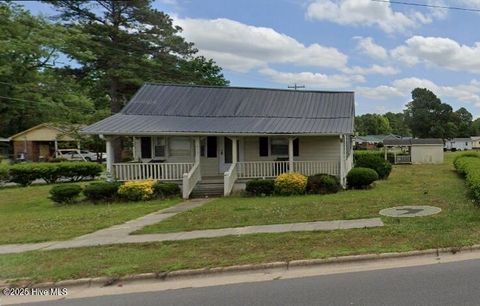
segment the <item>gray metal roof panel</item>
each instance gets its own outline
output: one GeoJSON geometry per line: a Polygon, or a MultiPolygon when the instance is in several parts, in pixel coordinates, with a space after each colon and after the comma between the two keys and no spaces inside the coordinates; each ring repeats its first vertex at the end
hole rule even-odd
{"type": "Polygon", "coordinates": [[[145,84],[135,95],[119,114],[110,117],[88,127],[82,130],[87,133],[98,134],[116,131],[125,131],[131,134],[134,130],[140,132],[200,132],[223,133],[233,132],[238,133],[311,133],[320,134],[353,133],[354,103],[354,92],[297,91],[274,89],[228,87],[145,84]]]}

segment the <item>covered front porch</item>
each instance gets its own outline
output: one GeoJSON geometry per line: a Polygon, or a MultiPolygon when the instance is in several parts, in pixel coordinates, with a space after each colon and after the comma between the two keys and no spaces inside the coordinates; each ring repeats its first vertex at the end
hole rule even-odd
{"type": "Polygon", "coordinates": [[[124,163],[113,162],[112,137],[106,137],[107,149],[107,168],[113,178],[121,181],[151,179],[176,182],[182,186],[183,197],[188,198],[197,184],[202,181],[206,181],[213,178],[223,178],[223,195],[229,195],[237,184],[250,179],[261,178],[274,178],[285,172],[298,172],[308,176],[320,173],[326,173],[339,177],[343,185],[345,176],[352,164],[351,141],[349,136],[342,135],[320,136],[287,135],[257,136],[227,135],[201,135],[197,136],[177,135],[157,135],[153,136],[133,136],[133,161],[124,163]]]}

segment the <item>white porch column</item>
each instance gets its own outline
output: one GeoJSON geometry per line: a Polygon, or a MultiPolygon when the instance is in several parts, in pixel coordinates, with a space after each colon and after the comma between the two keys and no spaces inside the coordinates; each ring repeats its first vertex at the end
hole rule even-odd
{"type": "Polygon", "coordinates": [[[293,142],[294,138],[290,137],[289,139],[288,137],[288,147],[289,165],[289,171],[290,173],[294,172],[294,168],[293,157],[294,157],[293,142]]]}
{"type": "Polygon", "coordinates": [[[232,163],[235,164],[238,162],[238,148],[237,139],[238,138],[234,137],[229,138],[232,140],[232,163]]]}
{"type": "Polygon", "coordinates": [[[340,181],[342,186],[345,187],[346,187],[346,183],[345,166],[345,162],[344,143],[344,135],[340,135],[340,181]]]}
{"type": "Polygon", "coordinates": [[[194,138],[195,150],[195,162],[196,164],[200,163],[200,155],[201,157],[200,151],[201,147],[200,142],[200,137],[196,137],[194,138]]]}
{"type": "Polygon", "coordinates": [[[111,140],[113,140],[111,138],[107,137],[106,139],[105,137],[106,145],[106,164],[107,172],[111,174],[112,174],[114,157],[114,152],[113,145],[111,140]]]}

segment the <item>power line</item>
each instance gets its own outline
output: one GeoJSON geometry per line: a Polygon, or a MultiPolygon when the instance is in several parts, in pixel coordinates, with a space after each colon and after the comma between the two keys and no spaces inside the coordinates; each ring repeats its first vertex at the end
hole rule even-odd
{"type": "Polygon", "coordinates": [[[440,9],[456,10],[460,11],[479,12],[480,12],[480,9],[470,8],[451,6],[446,6],[440,5],[428,4],[412,2],[399,1],[391,0],[370,0],[373,2],[387,3],[394,4],[411,6],[422,7],[440,9]]]}

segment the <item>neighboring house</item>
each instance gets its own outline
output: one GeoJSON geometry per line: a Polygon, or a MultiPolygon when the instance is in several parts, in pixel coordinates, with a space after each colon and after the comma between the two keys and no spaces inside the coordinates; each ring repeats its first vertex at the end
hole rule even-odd
{"type": "Polygon", "coordinates": [[[354,139],[354,145],[355,149],[364,150],[371,150],[376,149],[383,146],[383,141],[386,139],[399,139],[403,137],[397,135],[391,134],[388,135],[377,135],[355,136],[354,139]]]}
{"type": "Polygon", "coordinates": [[[8,138],[0,138],[0,160],[3,158],[9,158],[11,153],[10,152],[10,139],[8,138]]]}
{"type": "Polygon", "coordinates": [[[385,159],[387,159],[387,154],[389,151],[393,151],[393,162],[396,164],[432,164],[443,163],[444,158],[443,143],[443,139],[430,138],[428,139],[387,139],[384,141],[385,159]],[[396,149],[402,149],[402,153],[399,154],[396,149]]]}
{"type": "Polygon", "coordinates": [[[472,149],[480,149],[480,136],[473,136],[471,137],[472,143],[472,149]]]}
{"type": "Polygon", "coordinates": [[[444,148],[447,150],[461,151],[466,150],[471,150],[473,146],[473,143],[471,138],[452,138],[454,139],[446,140],[445,143],[444,148]]]}
{"type": "Polygon", "coordinates": [[[51,123],[43,123],[9,137],[13,146],[14,159],[20,160],[35,161],[47,160],[55,156],[55,153],[58,149],[58,142],[76,142],[73,136],[69,134],[68,129],[51,123]]]}
{"type": "Polygon", "coordinates": [[[186,199],[198,183],[206,183],[210,180],[223,183],[223,194],[229,195],[233,188],[242,188],[241,181],[258,178],[273,178],[284,172],[300,172],[306,175],[328,173],[339,177],[342,184],[346,184],[346,175],[353,165],[352,142],[354,115],[354,92],[295,91],[275,89],[201,86],[145,84],[135,95],[121,112],[83,129],[83,133],[101,135],[107,142],[107,169],[116,179],[123,180],[156,179],[182,182],[183,195],[186,199]],[[112,141],[117,136],[133,136],[135,163],[118,163],[112,159],[114,155],[112,141]]]}

